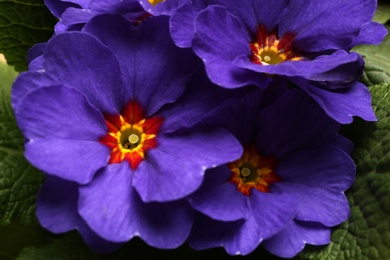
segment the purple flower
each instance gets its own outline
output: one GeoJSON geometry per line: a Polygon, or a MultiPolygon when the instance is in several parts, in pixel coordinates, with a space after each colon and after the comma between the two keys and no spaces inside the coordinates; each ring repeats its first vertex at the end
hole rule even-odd
{"type": "Polygon", "coordinates": [[[57,33],[65,31],[79,30],[93,17],[99,14],[116,14],[121,15],[130,21],[130,22],[137,23],[149,16],[143,9],[137,0],[112,0],[108,1],[102,0],[45,0],[45,4],[53,14],[55,16],[60,19],[55,28],[55,32],[57,33]]]}
{"type": "Polygon", "coordinates": [[[107,241],[107,251],[112,250],[135,236],[139,236],[151,245],[160,248],[173,248],[178,246],[187,238],[192,224],[193,212],[184,200],[180,200],[197,189],[201,184],[205,170],[238,158],[243,150],[235,137],[225,130],[214,127],[206,127],[198,124],[205,113],[202,109],[210,109],[212,96],[206,98],[194,99],[204,94],[197,94],[198,78],[186,85],[194,68],[192,52],[175,46],[169,35],[167,17],[153,17],[136,27],[121,16],[102,15],[92,18],[85,26],[82,32],[64,32],[53,37],[46,45],[37,70],[32,70],[21,74],[14,83],[12,101],[18,124],[26,139],[25,156],[32,164],[46,173],[48,177],[38,197],[37,214],[42,225],[53,232],[60,233],[77,228],[91,247],[107,241]],[[196,93],[189,96],[188,92],[196,93]]]}
{"type": "Polygon", "coordinates": [[[172,15],[177,9],[190,1],[191,0],[138,0],[139,3],[143,6],[144,10],[154,16],[163,15],[172,15]]]}
{"type": "Polygon", "coordinates": [[[354,46],[362,43],[379,44],[387,32],[383,25],[371,21],[376,7],[376,0],[355,0],[342,3],[336,0],[327,1],[279,0],[270,3],[264,0],[245,0],[241,1],[227,0],[199,0],[187,4],[179,8],[171,18],[171,34],[177,45],[183,47],[192,47],[195,52],[204,62],[209,78],[215,83],[226,88],[234,88],[251,84],[264,88],[273,80],[269,75],[277,75],[287,77],[295,84],[302,88],[322,106],[330,116],[341,123],[350,123],[353,115],[372,121],[376,119],[371,107],[370,93],[363,84],[356,82],[361,75],[364,63],[360,55],[348,51],[354,46]],[[346,100],[339,103],[341,95],[346,100]]]}
{"type": "MultiPolygon", "coordinates": [[[[241,158],[223,166],[209,170],[206,174],[204,182],[199,190],[189,198],[191,204],[198,212],[189,240],[190,245],[197,250],[221,246],[230,254],[250,254],[260,243],[273,254],[283,257],[292,257],[301,251],[305,244],[321,245],[330,243],[330,229],[348,219],[349,205],[344,192],[354,182],[355,166],[348,154],[351,150],[351,142],[337,134],[340,125],[329,118],[315,102],[297,88],[287,92],[271,104],[260,109],[256,109],[255,100],[259,102],[259,98],[252,94],[240,104],[231,100],[212,113],[210,122],[226,126],[241,142],[245,148],[241,158]]],[[[264,100],[268,97],[260,94],[264,100]]]]}

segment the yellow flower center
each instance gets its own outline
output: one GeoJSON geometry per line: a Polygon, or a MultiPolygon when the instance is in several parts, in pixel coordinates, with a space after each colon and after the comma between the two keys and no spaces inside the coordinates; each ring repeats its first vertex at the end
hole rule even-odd
{"type": "Polygon", "coordinates": [[[165,1],[166,0],[148,0],[148,1],[152,6],[153,4],[153,6],[165,1]]]}
{"type": "Polygon", "coordinates": [[[244,153],[241,158],[236,161],[231,163],[228,165],[232,173],[230,178],[230,182],[237,185],[238,190],[245,195],[249,196],[252,189],[254,188],[262,192],[269,192],[269,187],[271,183],[277,182],[282,180],[273,171],[276,165],[276,158],[267,156],[262,156],[258,153],[256,148],[253,146],[244,149],[244,153]]]}
{"type": "Polygon", "coordinates": [[[253,63],[264,65],[278,64],[283,62],[287,60],[294,61],[302,60],[303,58],[298,52],[293,49],[293,40],[295,35],[291,33],[288,33],[279,38],[275,32],[268,33],[263,25],[258,26],[256,37],[253,42],[250,43],[251,54],[250,59],[253,63]]]}
{"type": "Polygon", "coordinates": [[[163,122],[163,119],[159,117],[155,117],[145,118],[141,106],[136,102],[130,102],[123,110],[120,115],[105,115],[105,119],[108,130],[108,133],[100,138],[100,142],[111,149],[110,158],[108,163],[120,163],[126,160],[134,171],[145,157],[147,150],[154,148],[157,146],[156,136],[160,127],[163,122]]]}

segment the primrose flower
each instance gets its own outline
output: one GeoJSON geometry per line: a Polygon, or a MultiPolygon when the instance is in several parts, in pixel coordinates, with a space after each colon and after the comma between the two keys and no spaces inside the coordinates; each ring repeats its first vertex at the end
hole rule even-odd
{"type": "Polygon", "coordinates": [[[196,190],[201,184],[205,170],[238,158],[242,152],[242,147],[234,136],[224,129],[199,125],[204,113],[212,107],[212,96],[205,98],[202,93],[197,93],[198,78],[186,85],[194,70],[193,55],[191,51],[176,47],[170,38],[167,17],[153,17],[136,27],[123,17],[114,15],[100,15],[91,19],[84,27],[82,32],[64,32],[53,37],[45,46],[39,69],[22,73],[14,83],[12,101],[18,124],[26,139],[25,156],[33,165],[47,174],[47,179],[38,197],[37,214],[40,223],[55,234],[77,229],[92,247],[104,243],[108,252],[135,236],[140,236],[147,244],[160,248],[173,248],[179,246],[187,237],[192,225],[193,213],[187,202],[182,199],[196,190]]]}
{"type": "Polygon", "coordinates": [[[273,254],[283,257],[292,257],[301,251],[306,244],[320,245],[329,244],[331,227],[338,225],[347,219],[349,214],[349,205],[344,192],[354,182],[355,166],[348,154],[351,150],[351,142],[337,134],[340,125],[327,116],[317,104],[298,88],[285,93],[271,104],[259,110],[259,101],[268,97],[261,94],[248,96],[240,103],[231,100],[212,113],[210,122],[225,126],[240,140],[245,148],[241,158],[207,172],[201,188],[189,197],[190,203],[198,212],[188,243],[197,250],[223,246],[229,255],[248,254],[261,244],[273,254]]]}
{"type": "Polygon", "coordinates": [[[55,27],[55,32],[57,33],[65,31],[79,30],[93,17],[99,14],[116,14],[121,15],[133,23],[138,23],[149,16],[149,14],[145,12],[137,0],[112,0],[108,1],[102,0],[45,0],[45,4],[52,13],[60,20],[55,27]]]}
{"type": "Polygon", "coordinates": [[[376,0],[356,0],[345,2],[334,0],[327,1],[283,0],[270,1],[262,0],[245,0],[241,1],[229,0],[199,0],[183,5],[171,17],[171,33],[176,45],[183,47],[192,47],[194,51],[204,62],[209,78],[216,84],[226,88],[234,88],[252,84],[264,88],[277,76],[286,77],[314,98],[325,110],[328,114],[340,123],[350,123],[354,115],[367,120],[373,121],[377,119],[372,111],[370,94],[366,87],[357,81],[362,73],[364,62],[360,55],[349,51],[354,46],[361,43],[372,44],[379,44],[387,32],[383,25],[371,21],[376,8],[376,0]],[[346,100],[339,103],[341,95],[346,100]]]}
{"type": "Polygon", "coordinates": [[[171,15],[180,7],[185,4],[189,2],[191,0],[138,0],[138,1],[147,12],[154,16],[163,15],[171,15]]]}

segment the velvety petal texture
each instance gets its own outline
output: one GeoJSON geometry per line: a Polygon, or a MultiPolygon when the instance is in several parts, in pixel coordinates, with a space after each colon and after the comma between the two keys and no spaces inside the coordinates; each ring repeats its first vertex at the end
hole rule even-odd
{"type": "Polygon", "coordinates": [[[201,187],[189,199],[192,207],[204,215],[196,220],[189,242],[195,249],[223,246],[228,254],[250,254],[247,246],[238,242],[244,240],[248,231],[256,235],[247,243],[258,243],[269,238],[268,246],[271,252],[284,257],[292,257],[302,250],[305,244],[325,244],[330,242],[330,228],[340,224],[349,217],[349,205],[344,193],[353,183],[355,172],[354,162],[344,150],[350,150],[346,141],[338,136],[339,124],[326,115],[319,105],[301,90],[296,88],[285,92],[269,105],[255,109],[254,100],[261,100],[268,97],[268,92],[264,92],[255,99],[253,93],[242,99],[244,102],[236,101],[235,106],[228,104],[223,109],[215,110],[210,122],[231,122],[221,124],[245,142],[244,153],[240,160],[208,171],[201,187]],[[247,148],[249,143],[256,144],[256,154],[247,148]],[[264,155],[275,158],[275,165],[265,159],[264,155]],[[269,170],[278,177],[266,176],[269,170]],[[249,191],[244,189],[245,184],[250,186],[249,191]],[[256,178],[249,179],[251,174],[256,174],[256,178]],[[268,188],[260,188],[265,182],[268,188]],[[249,135],[253,138],[240,137],[249,135]],[[318,230],[318,237],[314,237],[318,230]]]}
{"type": "Polygon", "coordinates": [[[196,190],[202,182],[205,170],[239,158],[242,152],[242,148],[238,141],[229,133],[221,129],[194,129],[196,130],[183,133],[161,134],[158,139],[159,147],[150,151],[147,160],[140,167],[134,177],[134,187],[139,193],[143,201],[166,201],[183,198],[196,190]]]}
{"type": "Polygon", "coordinates": [[[193,53],[188,50],[180,49],[175,46],[170,37],[168,29],[168,17],[153,17],[143,22],[137,27],[132,26],[129,22],[120,16],[107,15],[103,15],[95,18],[85,26],[85,31],[94,35],[98,38],[115,53],[120,64],[125,86],[135,86],[132,88],[125,88],[122,94],[125,102],[132,100],[137,100],[142,106],[147,116],[152,115],[165,104],[175,101],[184,91],[185,85],[195,66],[193,53]],[[111,30],[115,26],[115,31],[111,30]]]}
{"type": "Polygon", "coordinates": [[[188,235],[192,224],[192,212],[185,202],[177,202],[161,204],[153,203],[146,204],[141,201],[137,193],[132,187],[132,176],[128,163],[107,166],[96,178],[92,183],[79,188],[80,196],[78,204],[79,212],[88,225],[98,234],[108,241],[123,242],[130,240],[133,236],[138,236],[142,238],[150,245],[160,248],[174,248],[182,244],[188,235]]]}
{"type": "Polygon", "coordinates": [[[42,227],[56,234],[76,230],[90,248],[99,253],[112,253],[137,236],[148,245],[161,249],[174,249],[186,242],[196,250],[221,247],[230,255],[248,255],[260,245],[277,257],[294,258],[307,245],[325,245],[330,243],[331,230],[349,218],[350,208],[345,193],[353,185],[356,167],[350,156],[354,144],[339,133],[342,125],[352,123],[355,117],[368,121],[376,121],[369,88],[359,82],[364,70],[364,58],[351,50],[358,44],[379,44],[388,32],[383,25],[372,21],[378,0],[323,1],[296,0],[44,0],[45,4],[58,20],[52,38],[31,48],[27,56],[28,70],[19,74],[12,87],[11,100],[16,122],[24,137],[24,155],[31,165],[44,173],[46,178],[37,196],[36,215],[42,227]]]}

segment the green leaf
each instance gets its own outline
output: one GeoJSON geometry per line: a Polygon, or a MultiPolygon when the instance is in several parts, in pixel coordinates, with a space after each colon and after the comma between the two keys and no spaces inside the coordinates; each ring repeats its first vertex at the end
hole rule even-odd
{"type": "Polygon", "coordinates": [[[352,155],[357,165],[357,175],[356,180],[352,188],[346,193],[351,206],[351,211],[350,218],[336,229],[332,233],[330,246],[324,247],[309,247],[299,256],[304,259],[390,259],[390,98],[389,94],[390,88],[390,84],[382,84],[371,87],[374,109],[378,118],[378,122],[374,123],[366,122],[358,120],[351,125],[344,127],[343,131],[344,135],[348,136],[355,144],[356,148],[352,155]]]}
{"type": "Polygon", "coordinates": [[[34,219],[35,201],[36,194],[43,180],[43,175],[29,164],[25,159],[23,155],[24,143],[24,138],[18,129],[13,114],[10,101],[10,83],[15,75],[8,67],[1,63],[0,68],[0,75],[4,75],[10,72],[8,83],[0,86],[0,177],[0,227],[8,224],[14,219],[20,219],[23,223],[27,223],[34,219]]]}
{"type": "Polygon", "coordinates": [[[379,2],[378,5],[375,15],[373,19],[375,21],[383,24],[387,23],[390,19],[390,4],[388,3],[383,2],[379,2]]]}
{"type": "Polygon", "coordinates": [[[0,61],[0,80],[1,78],[0,85],[0,89],[6,90],[8,94],[10,91],[11,87],[14,80],[18,74],[14,69],[12,66],[8,66],[5,62],[0,61]]]}
{"type": "MultiPolygon", "coordinates": [[[[390,83],[390,35],[387,35],[383,42],[378,46],[370,45],[364,45],[353,48],[353,50],[361,54],[366,61],[364,74],[361,79],[362,82],[368,86],[384,83],[390,83]]],[[[390,27],[385,27],[389,30],[390,27]]]]}
{"type": "Polygon", "coordinates": [[[27,69],[26,56],[27,52],[34,44],[47,41],[52,36],[54,27],[56,20],[48,10],[42,0],[0,0],[0,53],[4,53],[9,64],[14,65],[17,71],[22,71],[27,69]]]}

